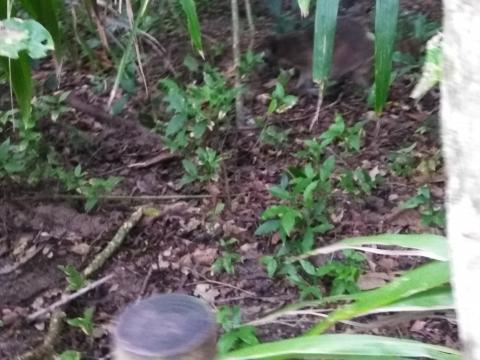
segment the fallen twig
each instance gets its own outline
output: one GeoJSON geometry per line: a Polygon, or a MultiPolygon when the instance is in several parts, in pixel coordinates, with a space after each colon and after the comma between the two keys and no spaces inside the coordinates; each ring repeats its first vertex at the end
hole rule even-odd
{"type": "Polygon", "coordinates": [[[317,102],[316,109],[314,116],[311,120],[309,128],[309,130],[312,130],[314,126],[315,126],[319,119],[322,104],[324,95],[323,90],[324,85],[323,82],[319,85],[319,90],[317,102]]]}
{"type": "MultiPolygon", "coordinates": [[[[173,195],[142,195],[138,196],[120,195],[108,195],[98,196],[98,199],[104,201],[132,201],[130,202],[139,201],[145,202],[156,201],[183,200],[206,199],[213,197],[207,194],[193,195],[186,195],[177,194],[173,195]]],[[[42,195],[18,197],[11,198],[10,200],[19,201],[29,201],[52,200],[82,200],[86,198],[81,195],[57,194],[53,194],[51,195],[42,195]]],[[[223,195],[215,195],[221,197],[223,195]]]]}
{"type": "Polygon", "coordinates": [[[145,292],[152,274],[153,272],[153,266],[150,266],[146,276],[145,277],[144,281],[143,281],[141,289],[137,298],[137,301],[139,301],[143,296],[145,292]]]}
{"type": "Polygon", "coordinates": [[[34,257],[43,249],[42,247],[38,247],[37,249],[30,254],[27,255],[23,257],[18,261],[15,263],[11,265],[7,265],[1,268],[0,269],[0,275],[5,275],[10,273],[14,271],[26,263],[34,257]]]}
{"type": "Polygon", "coordinates": [[[75,299],[92,290],[96,288],[109,280],[115,275],[110,274],[106,276],[87,285],[74,293],[62,296],[62,298],[45,308],[39,310],[27,316],[27,321],[32,321],[64,305],[69,303],[75,299]]]}
{"type": "Polygon", "coordinates": [[[136,168],[140,169],[152,166],[162,162],[166,162],[172,160],[180,158],[177,154],[167,153],[163,153],[163,152],[145,161],[138,162],[130,164],[123,166],[117,167],[101,173],[101,176],[105,176],[120,171],[127,169],[132,169],[136,168]]]}
{"type": "MultiPolygon", "coordinates": [[[[52,358],[53,346],[60,334],[62,322],[65,315],[58,307],[67,304],[74,299],[99,286],[113,277],[113,273],[93,282],[75,293],[65,297],[46,308],[38,311],[28,316],[27,320],[33,320],[46,313],[53,310],[47,335],[42,345],[36,349],[18,356],[15,360],[32,360],[48,358],[52,358]]],[[[100,269],[105,262],[122,243],[129,231],[136,225],[143,215],[143,207],[139,207],[119,229],[107,246],[97,255],[83,271],[82,274],[87,278],[100,269]]]]}
{"type": "Polygon", "coordinates": [[[136,225],[143,215],[144,207],[139,207],[136,211],[132,213],[128,220],[124,222],[117,232],[107,245],[91,262],[83,271],[82,274],[86,277],[88,277],[102,267],[105,262],[122,243],[126,236],[135,225],[136,225]]]}
{"type": "Polygon", "coordinates": [[[27,360],[48,359],[53,359],[54,346],[57,341],[60,333],[63,326],[63,320],[66,314],[58,310],[54,312],[51,318],[48,331],[46,336],[43,342],[40,346],[33,350],[20,355],[15,358],[15,360],[27,360]]]}

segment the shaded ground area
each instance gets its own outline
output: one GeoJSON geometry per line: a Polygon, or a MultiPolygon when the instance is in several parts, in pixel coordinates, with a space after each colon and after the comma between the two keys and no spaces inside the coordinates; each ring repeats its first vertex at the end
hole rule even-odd
{"type": "MultiPolygon", "coordinates": [[[[317,127],[312,131],[308,130],[309,121],[315,110],[315,101],[307,99],[285,113],[271,116],[269,121],[283,129],[290,129],[287,141],[278,147],[259,144],[259,130],[230,131],[223,135],[224,148],[229,154],[219,181],[206,187],[193,186],[185,188],[180,196],[165,200],[160,196],[178,194],[176,185],[182,174],[181,159],[170,155],[163,145],[160,137],[146,130],[137,120],[152,107],[161,105],[148,103],[142,93],[117,117],[106,115],[101,109],[108,94],[93,94],[87,74],[67,71],[69,77],[64,89],[74,89],[76,112],[67,114],[62,122],[41,124],[43,133],[73,168],[78,162],[94,176],[119,175],[124,179],[108,199],[91,213],[84,213],[82,199],[52,196],[53,188],[47,184],[36,190],[27,190],[11,185],[2,185],[0,211],[0,316],[5,325],[0,331],[0,358],[9,359],[41,342],[48,322],[41,320],[31,323],[23,321],[24,316],[57,300],[65,286],[64,276],[57,266],[70,264],[82,269],[105,246],[138,204],[148,204],[159,211],[141,220],[95,278],[114,273],[114,279],[71,303],[67,316],[76,317],[88,306],[95,308],[95,323],[98,327],[92,340],[87,341],[74,330],[65,329],[59,349],[73,348],[83,352],[90,359],[108,358],[108,327],[115,315],[127,304],[140,297],[154,293],[179,292],[200,296],[215,306],[240,305],[246,320],[253,320],[298,299],[297,290],[285,279],[268,277],[258,260],[261,256],[272,254],[278,243],[276,237],[254,237],[261,212],[274,201],[267,191],[268,187],[278,183],[280,175],[287,166],[298,161],[291,155],[303,148],[302,141],[321,134],[332,122],[336,113],[342,114],[348,124],[373,118],[364,101],[344,86],[340,97],[326,102],[317,127]],[[235,248],[244,261],[236,265],[234,274],[212,274],[211,265],[222,252],[220,239],[238,239],[235,248]],[[227,204],[222,214],[214,215],[212,211],[220,200],[227,204]],[[81,137],[72,140],[70,128],[82,129],[81,137]]],[[[360,165],[366,170],[383,174],[386,180],[368,196],[354,199],[341,191],[336,191],[332,221],[335,228],[317,242],[321,245],[350,236],[393,232],[442,232],[438,229],[422,226],[417,209],[400,209],[398,204],[416,193],[418,186],[428,184],[435,199],[443,199],[444,181],[439,155],[438,120],[438,94],[435,90],[417,104],[407,98],[415,81],[406,75],[394,84],[389,105],[382,115],[378,135],[375,121],[367,122],[362,150],[358,155],[339,156],[340,166],[350,169],[360,165]],[[390,152],[415,144],[413,174],[408,177],[393,176],[388,164],[390,152]]],[[[363,332],[412,338],[432,343],[458,346],[455,323],[440,314],[420,320],[410,320],[373,329],[352,328],[339,325],[334,331],[363,332]]],[[[362,279],[390,280],[400,271],[409,269],[418,264],[416,259],[369,256],[362,279]]],[[[261,328],[261,339],[275,339],[297,334],[311,323],[300,322],[294,327],[274,323],[261,328]]],[[[228,17],[205,23],[205,31],[219,42],[229,36],[222,29],[228,28],[228,17]]],[[[175,47],[177,39],[170,39],[173,50],[170,55],[173,66],[179,68],[189,47],[175,47]]],[[[266,106],[257,96],[250,96],[246,106],[252,116],[265,114],[266,106]]],[[[423,1],[421,10],[438,21],[440,15],[438,1],[423,1]]],[[[262,91],[262,75],[250,80],[251,92],[259,95],[262,91]]],[[[154,63],[148,70],[152,79],[160,77],[154,63]]],[[[220,61],[226,71],[231,63],[228,56],[220,61]]]]}

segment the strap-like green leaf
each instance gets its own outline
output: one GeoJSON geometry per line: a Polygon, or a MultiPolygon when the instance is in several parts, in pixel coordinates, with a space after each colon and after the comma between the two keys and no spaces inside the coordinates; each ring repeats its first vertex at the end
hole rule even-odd
{"type": "Polygon", "coordinates": [[[203,51],[201,35],[201,30],[199,21],[194,0],[180,0],[180,2],[186,17],[188,30],[190,36],[194,47],[200,54],[203,58],[203,51]]]}
{"type": "Polygon", "coordinates": [[[332,60],[337,16],[339,4],[339,0],[317,0],[316,7],[315,25],[314,48],[313,75],[313,80],[320,83],[324,83],[328,77],[330,72],[332,60]]]}
{"type": "Polygon", "coordinates": [[[448,245],[445,237],[432,234],[382,234],[378,235],[360,237],[348,238],[334,244],[313,250],[298,257],[290,259],[293,261],[316,255],[332,253],[338,251],[348,249],[354,249],[367,252],[371,251],[374,252],[378,249],[369,247],[371,245],[393,246],[407,248],[416,250],[409,252],[408,255],[426,257],[436,260],[443,261],[448,261],[448,245]]]}
{"type": "Polygon", "coordinates": [[[376,0],[375,28],[375,110],[377,114],[381,112],[388,96],[390,84],[392,65],[392,60],[395,40],[399,7],[399,0],[376,0]]]}
{"type": "Polygon", "coordinates": [[[380,288],[358,294],[354,302],[344,306],[335,311],[326,319],[320,322],[311,329],[308,333],[310,335],[317,335],[322,333],[338,321],[345,320],[368,313],[374,310],[394,303],[420,293],[439,287],[448,283],[450,278],[449,266],[448,262],[431,262],[408,272],[384,286],[380,288]]]}
{"type": "Polygon", "coordinates": [[[422,358],[442,360],[461,360],[460,353],[456,350],[441,346],[433,345],[411,340],[369,335],[339,334],[327,334],[329,335],[303,337],[255,345],[220,356],[216,360],[236,360],[307,359],[339,359],[343,360],[374,359],[382,360],[393,359],[403,359],[422,358]]]}

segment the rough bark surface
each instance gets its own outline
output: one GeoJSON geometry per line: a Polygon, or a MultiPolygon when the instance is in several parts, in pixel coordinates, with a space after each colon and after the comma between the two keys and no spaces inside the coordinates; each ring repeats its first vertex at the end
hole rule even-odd
{"type": "Polygon", "coordinates": [[[448,235],[451,251],[453,284],[465,359],[480,359],[480,334],[478,330],[480,315],[478,279],[480,278],[480,71],[480,0],[444,0],[444,80],[442,86],[442,103],[441,108],[443,144],[448,174],[447,207],[448,215],[447,219],[448,235]]]}

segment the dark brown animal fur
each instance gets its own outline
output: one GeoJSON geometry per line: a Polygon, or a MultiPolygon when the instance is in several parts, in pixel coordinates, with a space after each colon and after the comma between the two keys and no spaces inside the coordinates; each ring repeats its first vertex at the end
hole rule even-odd
{"type": "MultiPolygon", "coordinates": [[[[359,21],[346,16],[338,18],[337,22],[330,80],[337,81],[347,76],[351,77],[356,84],[363,86],[367,86],[370,80],[374,48],[373,41],[369,38],[367,30],[359,21]]],[[[271,64],[277,64],[283,67],[293,67],[300,71],[296,87],[301,91],[312,87],[313,43],[314,36],[313,27],[305,30],[282,35],[271,36],[266,39],[265,47],[266,59],[271,64]]]]}

